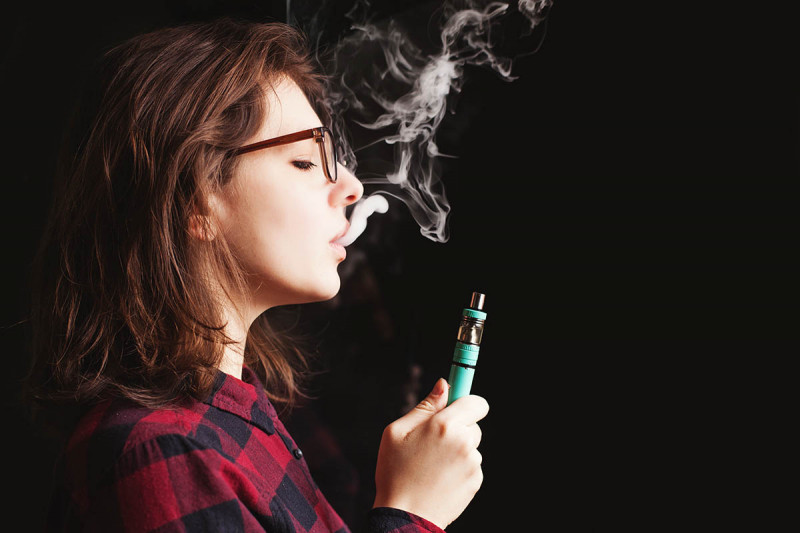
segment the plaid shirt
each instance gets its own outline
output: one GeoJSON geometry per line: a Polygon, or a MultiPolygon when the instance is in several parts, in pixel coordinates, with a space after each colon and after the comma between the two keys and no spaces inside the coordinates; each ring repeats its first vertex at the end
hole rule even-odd
{"type": "MultiPolygon", "coordinates": [[[[56,494],[50,516],[48,530],[118,532],[273,532],[344,533],[350,531],[314,483],[303,455],[282,424],[256,376],[245,367],[242,380],[220,372],[211,395],[205,402],[193,402],[175,409],[153,410],[118,400],[99,403],[81,419],[66,448],[61,466],[63,485],[56,494]]],[[[442,533],[442,529],[422,518],[396,509],[380,508],[369,511],[365,533],[442,533]]]]}

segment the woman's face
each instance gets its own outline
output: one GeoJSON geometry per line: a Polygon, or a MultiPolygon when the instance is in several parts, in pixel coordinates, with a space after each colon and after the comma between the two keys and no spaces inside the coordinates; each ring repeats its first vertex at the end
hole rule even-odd
{"type": "MultiPolygon", "coordinates": [[[[347,230],[345,207],[357,201],[363,193],[363,186],[347,169],[339,165],[337,183],[331,183],[324,174],[319,148],[314,138],[242,154],[235,174],[219,195],[213,197],[218,227],[247,271],[253,306],[256,313],[273,306],[327,300],[336,295],[341,285],[336,266],[345,259],[345,249],[332,243],[347,230]]],[[[304,94],[295,83],[288,79],[278,84],[267,95],[267,117],[260,130],[247,144],[323,125],[304,94]]]]}

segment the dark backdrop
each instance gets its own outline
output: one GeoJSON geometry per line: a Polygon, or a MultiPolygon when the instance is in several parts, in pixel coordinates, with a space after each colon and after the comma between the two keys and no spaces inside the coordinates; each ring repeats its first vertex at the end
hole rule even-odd
{"type": "MultiPolygon", "coordinates": [[[[796,340],[791,250],[792,183],[798,178],[798,99],[791,73],[797,62],[786,14],[744,2],[692,2],[691,6],[648,2],[554,2],[539,51],[515,62],[516,82],[506,83],[487,70],[467,69],[465,85],[440,133],[441,150],[458,157],[443,162],[442,175],[452,208],[449,243],[424,240],[401,204],[388,215],[374,215],[367,232],[352,249],[341,295],[333,302],[289,310],[316,341],[323,372],[313,384],[320,399],[306,408],[331,429],[360,478],[365,505],[381,428],[446,374],[459,313],[473,289],[486,292],[489,316],[474,391],[488,398],[493,410],[483,424],[484,488],[450,531],[604,530],[705,529],[723,519],[741,523],[759,515],[739,497],[763,481],[746,443],[765,429],[755,399],[781,399],[786,390],[772,383],[787,348],[772,341],[796,340]]],[[[16,394],[27,365],[25,318],[29,265],[45,212],[57,147],[83,74],[102,50],[128,36],[169,23],[226,15],[285,20],[285,2],[149,2],[111,6],[13,4],[4,18],[2,75],[4,114],[4,315],[6,440],[12,493],[3,505],[38,524],[44,508],[52,462],[52,447],[28,424],[16,394]]],[[[393,17],[431,2],[372,2],[379,17],[393,17]]],[[[331,14],[331,26],[341,23],[340,11],[331,14]]]]}

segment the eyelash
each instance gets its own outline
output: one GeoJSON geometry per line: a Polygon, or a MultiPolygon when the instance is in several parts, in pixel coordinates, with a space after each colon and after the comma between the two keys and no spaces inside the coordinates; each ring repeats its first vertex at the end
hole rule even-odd
{"type": "Polygon", "coordinates": [[[298,169],[304,171],[308,171],[313,169],[317,165],[310,161],[296,160],[291,163],[298,169]]]}

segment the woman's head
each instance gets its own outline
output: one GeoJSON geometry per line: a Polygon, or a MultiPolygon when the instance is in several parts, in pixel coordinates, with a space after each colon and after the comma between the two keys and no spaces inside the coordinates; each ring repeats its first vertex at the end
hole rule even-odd
{"type": "Polygon", "coordinates": [[[360,198],[364,187],[340,164],[337,173],[335,160],[326,165],[325,146],[334,144],[328,132],[314,139],[322,123],[300,87],[291,78],[283,78],[272,86],[266,97],[269,112],[261,127],[247,144],[286,138],[300,132],[300,139],[241,154],[232,179],[226,186],[210,194],[212,235],[222,235],[243,267],[247,279],[246,303],[240,306],[246,314],[246,323],[269,307],[330,299],[339,291],[339,280],[336,267],[345,257],[344,247],[334,242],[345,233],[348,224],[344,208],[360,198]]]}
{"type": "MultiPolygon", "coordinates": [[[[312,200],[299,195],[277,198],[281,157],[290,152],[302,158],[305,143],[239,155],[236,150],[266,134],[289,132],[289,125],[322,126],[329,120],[323,97],[323,81],[315,72],[301,35],[287,25],[221,21],[165,29],[134,38],[108,52],[103,63],[101,97],[90,127],[54,193],[54,208],[39,257],[40,280],[34,303],[34,368],[31,381],[41,396],[65,396],[82,400],[121,394],[145,403],[162,404],[183,396],[203,394],[210,387],[226,338],[224,306],[233,302],[243,314],[272,305],[333,297],[338,287],[328,269],[318,270],[319,278],[309,289],[309,278],[273,276],[276,264],[264,265],[263,260],[279,261],[281,255],[252,249],[286,242],[254,235],[276,220],[257,216],[264,199],[263,211],[287,207],[287,201],[311,208],[312,200]],[[262,178],[277,185],[271,189],[258,186],[262,178]],[[305,284],[305,294],[291,294],[292,288],[305,284]],[[270,301],[269,293],[286,293],[270,301]]],[[[295,391],[293,354],[264,323],[248,337],[247,361],[265,379],[274,399],[290,400],[295,391]]],[[[317,220],[333,238],[344,227],[344,206],[360,196],[360,186],[345,170],[346,178],[328,186],[327,207],[316,196],[317,220]]],[[[311,235],[296,231],[299,218],[282,218],[279,222],[294,220],[294,239],[301,240],[311,235]]],[[[300,261],[293,255],[291,263],[280,265],[296,271],[300,261]]],[[[299,171],[290,161],[286,172],[299,171]]]]}

